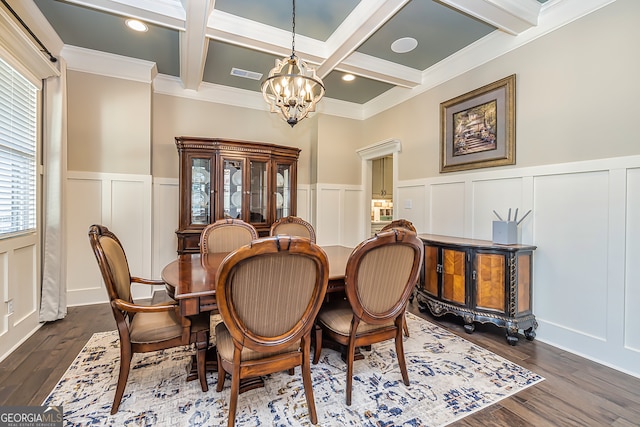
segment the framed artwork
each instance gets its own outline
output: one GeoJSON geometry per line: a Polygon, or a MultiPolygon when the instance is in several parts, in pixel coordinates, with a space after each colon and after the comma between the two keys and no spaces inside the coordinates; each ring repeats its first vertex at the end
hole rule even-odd
{"type": "Polygon", "coordinates": [[[441,153],[440,172],[457,171],[515,164],[515,74],[439,104],[440,106],[441,153]]]}

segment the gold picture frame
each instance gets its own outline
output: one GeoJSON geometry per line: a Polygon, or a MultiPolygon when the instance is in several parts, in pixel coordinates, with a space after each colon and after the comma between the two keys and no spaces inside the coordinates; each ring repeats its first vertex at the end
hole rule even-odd
{"type": "Polygon", "coordinates": [[[515,88],[516,76],[514,74],[440,104],[441,155],[440,172],[458,171],[515,164],[515,88]]]}

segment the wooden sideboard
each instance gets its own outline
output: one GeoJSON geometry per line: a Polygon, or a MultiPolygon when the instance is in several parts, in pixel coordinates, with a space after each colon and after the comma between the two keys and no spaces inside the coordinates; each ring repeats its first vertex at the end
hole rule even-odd
{"type": "Polygon", "coordinates": [[[474,322],[491,323],[506,329],[506,339],[509,344],[514,345],[518,342],[518,333],[520,329],[528,340],[535,339],[535,330],[538,326],[532,311],[532,268],[534,245],[502,245],[487,241],[426,234],[419,234],[425,245],[423,274],[419,283],[416,296],[420,309],[424,311],[429,310],[435,317],[450,313],[463,317],[465,332],[472,333],[475,329],[474,322]]]}
{"type": "Polygon", "coordinates": [[[179,223],[176,232],[178,239],[178,246],[177,250],[179,254],[199,252],[199,240],[202,229],[207,225],[223,218],[238,218],[253,225],[261,236],[267,236],[272,223],[283,217],[296,214],[297,162],[301,149],[271,144],[215,138],[176,137],[175,141],[179,156],[179,223]]]}

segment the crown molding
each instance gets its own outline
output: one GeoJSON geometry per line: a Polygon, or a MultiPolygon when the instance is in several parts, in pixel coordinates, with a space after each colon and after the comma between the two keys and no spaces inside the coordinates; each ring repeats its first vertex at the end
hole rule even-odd
{"type": "Polygon", "coordinates": [[[197,90],[185,89],[180,78],[162,74],[158,74],[153,81],[153,92],[166,95],[191,99],[202,101],[222,104],[232,106],[261,110],[266,109],[266,104],[259,93],[253,91],[229,87],[205,82],[200,84],[197,90]]]}
{"type": "Polygon", "coordinates": [[[67,69],[77,71],[101,75],[146,83],[151,83],[157,74],[156,63],[132,58],[93,50],[69,45],[64,45],[60,54],[67,61],[67,69]]]}

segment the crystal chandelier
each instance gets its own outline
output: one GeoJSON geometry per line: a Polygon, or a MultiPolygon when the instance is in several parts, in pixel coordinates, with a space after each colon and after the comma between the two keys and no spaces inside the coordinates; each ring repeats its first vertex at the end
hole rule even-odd
{"type": "Polygon", "coordinates": [[[285,57],[280,60],[276,60],[274,68],[270,70],[268,77],[261,83],[261,89],[265,100],[270,106],[270,111],[278,113],[292,127],[307,116],[309,112],[314,112],[316,104],[324,95],[325,90],[322,80],[317,76],[314,68],[308,66],[306,62],[298,58],[295,54],[295,0],[293,0],[292,39],[292,52],[290,57],[285,57]]]}

